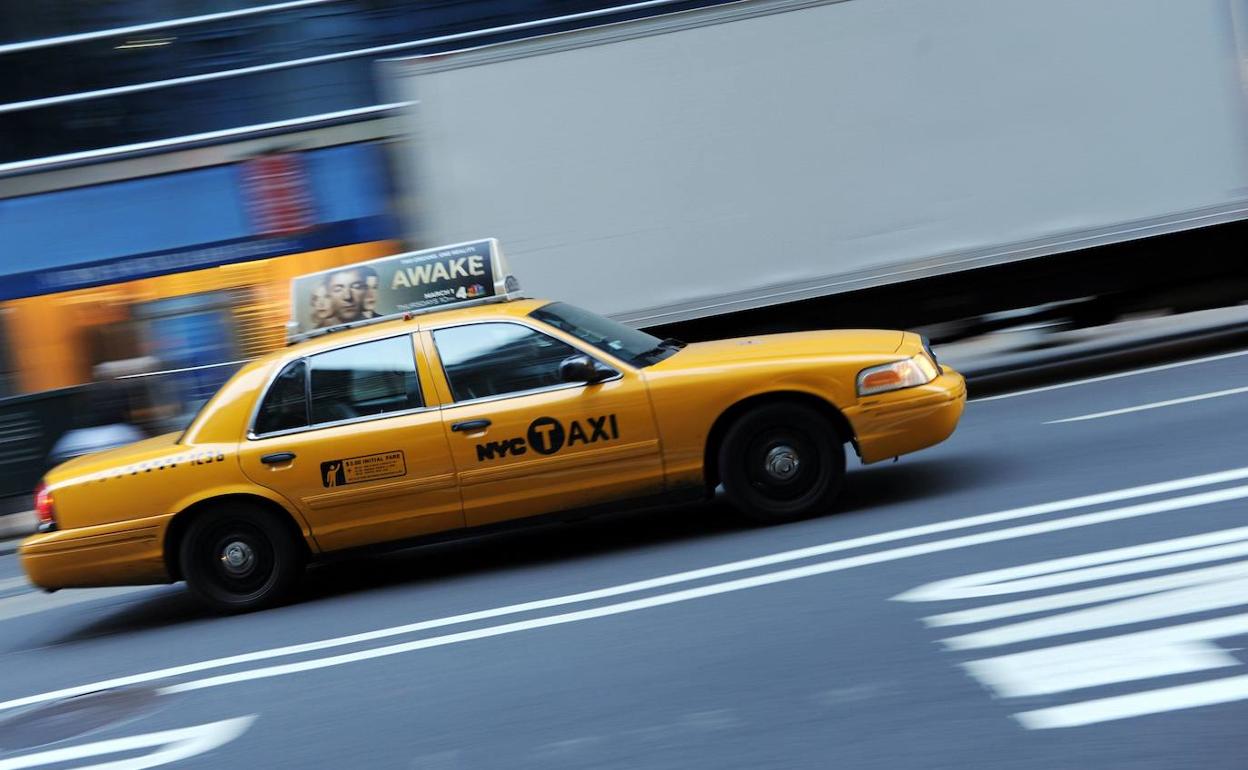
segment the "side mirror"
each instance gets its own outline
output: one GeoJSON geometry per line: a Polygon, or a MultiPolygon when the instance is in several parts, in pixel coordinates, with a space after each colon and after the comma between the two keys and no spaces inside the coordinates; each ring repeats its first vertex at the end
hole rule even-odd
{"type": "Polygon", "coordinates": [[[613,376],[617,373],[608,367],[599,364],[586,355],[581,354],[568,357],[560,363],[560,379],[565,382],[581,382],[589,384],[598,383],[613,376]]]}

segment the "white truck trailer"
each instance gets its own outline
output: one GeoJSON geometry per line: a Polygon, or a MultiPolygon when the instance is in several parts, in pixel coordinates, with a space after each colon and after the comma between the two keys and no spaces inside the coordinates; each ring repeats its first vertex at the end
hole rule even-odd
{"type": "MultiPolygon", "coordinates": [[[[401,167],[409,235],[415,245],[457,242],[488,235],[500,238],[527,293],[565,298],[640,326],[653,326],[1005,264],[1037,263],[1064,252],[1244,219],[1248,214],[1248,140],[1241,19],[1248,13],[1246,0],[747,0],[442,54],[384,62],[382,74],[397,100],[409,102],[401,167]]],[[[1148,271],[1143,264],[1110,278],[1127,284],[1148,271]]],[[[1008,294],[1009,285],[979,287],[1008,294]]]]}

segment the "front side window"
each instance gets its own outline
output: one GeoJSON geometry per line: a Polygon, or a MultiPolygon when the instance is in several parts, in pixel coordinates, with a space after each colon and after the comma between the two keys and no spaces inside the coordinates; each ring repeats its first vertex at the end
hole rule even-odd
{"type": "Polygon", "coordinates": [[[504,322],[474,324],[437,330],[432,334],[454,399],[460,401],[531,390],[563,384],[560,374],[560,365],[564,359],[581,353],[566,343],[522,325],[504,322]]]}
{"type": "Polygon", "coordinates": [[[422,406],[411,338],[405,335],[351,346],[314,355],[309,358],[310,368],[311,416],[314,425],[413,409],[422,406]]]}
{"type": "Polygon", "coordinates": [[[306,364],[302,359],[287,365],[273,382],[263,400],[255,421],[254,433],[262,435],[279,431],[308,427],[308,404],[306,396],[306,364]]]}

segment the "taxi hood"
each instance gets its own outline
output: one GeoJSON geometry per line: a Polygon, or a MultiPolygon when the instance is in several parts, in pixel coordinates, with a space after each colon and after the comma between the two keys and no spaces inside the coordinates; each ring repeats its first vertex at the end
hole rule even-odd
{"type": "Polygon", "coordinates": [[[689,344],[674,355],[648,368],[657,371],[720,365],[733,362],[845,355],[889,355],[900,349],[905,337],[905,332],[886,330],[835,330],[773,334],[728,339],[689,344]]]}
{"type": "Polygon", "coordinates": [[[48,472],[45,477],[49,484],[54,484],[80,476],[161,457],[169,453],[171,447],[176,446],[180,433],[174,432],[153,437],[112,449],[86,454],[69,460],[57,466],[48,472]]]}

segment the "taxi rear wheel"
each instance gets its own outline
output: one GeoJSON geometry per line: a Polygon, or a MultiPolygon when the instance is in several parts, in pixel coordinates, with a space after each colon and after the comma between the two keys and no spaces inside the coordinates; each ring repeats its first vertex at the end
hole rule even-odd
{"type": "Polygon", "coordinates": [[[759,407],[742,416],[730,427],[719,449],[719,465],[721,480],[730,502],[750,521],[767,524],[793,521],[826,512],[840,493],[845,471],[845,457],[842,439],[833,423],[818,410],[805,405],[776,403],[759,407]]]}
{"type": "Polygon", "coordinates": [[[302,567],[301,552],[285,527],[266,511],[255,506],[233,505],[205,512],[191,523],[181,541],[179,550],[180,564],[190,592],[215,610],[228,613],[249,611],[274,605],[287,596],[297,581],[302,567]]]}

